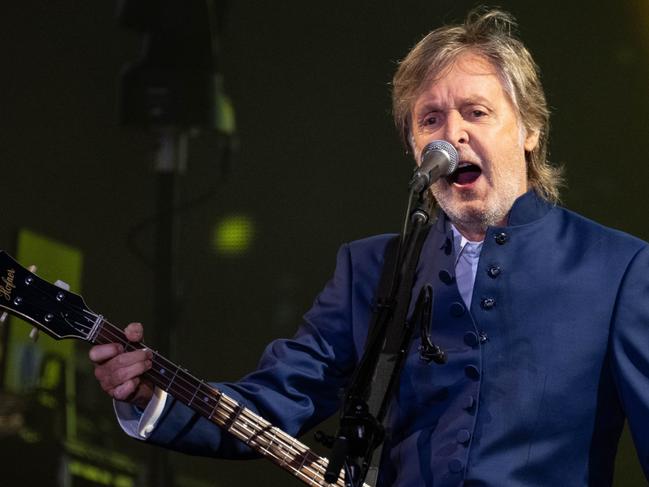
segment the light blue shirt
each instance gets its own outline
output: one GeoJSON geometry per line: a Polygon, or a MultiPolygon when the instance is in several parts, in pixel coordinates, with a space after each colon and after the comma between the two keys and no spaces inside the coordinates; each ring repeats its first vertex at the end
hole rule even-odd
{"type": "Polygon", "coordinates": [[[483,241],[476,242],[470,241],[463,236],[452,224],[451,226],[454,238],[455,260],[455,267],[456,281],[460,294],[468,308],[470,308],[479,259],[483,244],[483,241]]]}

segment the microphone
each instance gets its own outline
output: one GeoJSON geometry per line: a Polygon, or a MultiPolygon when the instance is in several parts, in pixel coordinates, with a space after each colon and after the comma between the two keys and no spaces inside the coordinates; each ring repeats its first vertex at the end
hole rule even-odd
{"type": "Polygon", "coordinates": [[[431,185],[440,178],[449,175],[457,168],[459,156],[456,150],[449,142],[442,140],[437,140],[431,142],[425,146],[421,154],[420,165],[416,168],[408,187],[415,193],[420,193],[431,185]]]}

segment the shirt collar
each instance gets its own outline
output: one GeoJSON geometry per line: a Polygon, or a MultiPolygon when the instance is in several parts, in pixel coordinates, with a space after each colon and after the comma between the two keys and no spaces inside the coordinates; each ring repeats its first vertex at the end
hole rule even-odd
{"type": "Polygon", "coordinates": [[[457,266],[457,262],[461,255],[464,254],[471,259],[476,258],[480,255],[483,243],[483,241],[471,241],[467,239],[458,231],[454,224],[451,223],[450,226],[452,231],[453,237],[454,249],[456,249],[455,256],[455,263],[457,266]]]}

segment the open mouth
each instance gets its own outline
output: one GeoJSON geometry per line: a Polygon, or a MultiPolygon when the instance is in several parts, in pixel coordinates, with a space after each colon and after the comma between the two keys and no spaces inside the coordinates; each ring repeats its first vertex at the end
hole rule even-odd
{"type": "Polygon", "coordinates": [[[461,186],[468,185],[476,181],[481,174],[481,168],[474,164],[466,162],[461,162],[459,166],[452,174],[447,177],[447,181],[451,184],[456,184],[461,186]]]}

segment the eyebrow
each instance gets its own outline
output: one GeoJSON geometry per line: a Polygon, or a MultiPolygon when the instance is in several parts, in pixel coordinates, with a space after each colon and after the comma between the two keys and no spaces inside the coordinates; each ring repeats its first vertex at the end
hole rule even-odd
{"type": "MultiPolygon", "coordinates": [[[[472,95],[464,97],[460,101],[459,106],[472,105],[486,105],[490,107],[493,105],[490,100],[483,96],[479,95],[472,95]]],[[[425,101],[419,108],[418,112],[423,111],[441,111],[442,109],[439,102],[435,101],[425,101]]]]}
{"type": "Polygon", "coordinates": [[[476,96],[471,96],[467,97],[462,100],[462,105],[468,105],[466,104],[475,105],[483,105],[492,106],[493,104],[489,99],[483,96],[479,95],[474,95],[476,96]]]}

